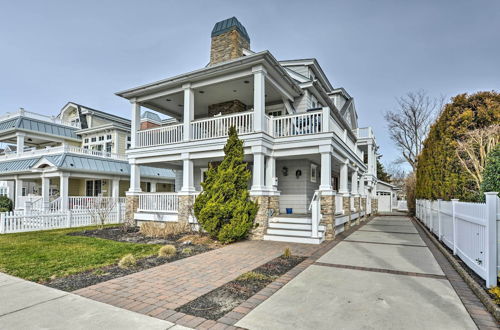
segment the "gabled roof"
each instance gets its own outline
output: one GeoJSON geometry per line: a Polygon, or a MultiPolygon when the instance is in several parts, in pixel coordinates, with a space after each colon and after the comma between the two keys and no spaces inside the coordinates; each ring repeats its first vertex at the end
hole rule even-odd
{"type": "Polygon", "coordinates": [[[100,110],[95,109],[87,106],[70,101],[70,102],[66,103],[61,109],[59,115],[60,116],[64,109],[65,110],[68,106],[72,105],[83,110],[87,110],[99,115],[102,117],[107,117],[111,120],[115,120],[116,121],[121,122],[127,125],[130,125],[131,121],[132,120],[119,116],[100,110]]]}
{"type": "Polygon", "coordinates": [[[19,117],[0,122],[0,131],[5,130],[15,129],[38,132],[44,134],[52,135],[74,139],[79,139],[76,133],[77,128],[72,127],[43,121],[27,117],[19,116],[19,117]]]}
{"type": "Polygon", "coordinates": [[[280,64],[285,67],[287,66],[291,66],[304,65],[310,67],[313,71],[317,79],[324,85],[327,92],[333,91],[333,86],[329,81],[326,75],[316,59],[314,58],[309,58],[307,59],[285,60],[279,61],[280,64]]]}

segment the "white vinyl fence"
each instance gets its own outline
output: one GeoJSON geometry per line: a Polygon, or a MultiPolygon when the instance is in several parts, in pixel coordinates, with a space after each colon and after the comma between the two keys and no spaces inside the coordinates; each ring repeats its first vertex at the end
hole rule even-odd
{"type": "Polygon", "coordinates": [[[53,210],[49,209],[45,210],[36,210],[5,212],[0,214],[0,234],[66,228],[97,225],[102,221],[106,224],[114,224],[123,222],[125,211],[125,198],[121,198],[115,199],[103,197],[84,197],[85,204],[79,203],[77,208],[70,205],[69,210],[53,210]]]}
{"type": "Polygon", "coordinates": [[[496,193],[486,193],[486,203],[478,203],[460,202],[459,200],[445,201],[416,200],[416,217],[465,263],[478,275],[485,280],[488,287],[496,286],[500,263],[498,262],[500,234],[498,228],[500,224],[500,200],[496,193]]]}

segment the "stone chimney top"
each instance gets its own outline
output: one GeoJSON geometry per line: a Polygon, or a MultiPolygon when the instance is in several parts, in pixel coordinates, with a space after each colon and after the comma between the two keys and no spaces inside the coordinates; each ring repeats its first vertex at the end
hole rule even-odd
{"type": "Polygon", "coordinates": [[[236,17],[232,17],[215,24],[211,34],[211,42],[210,65],[212,65],[223,62],[243,56],[243,49],[250,50],[250,39],[244,26],[240,23],[236,17]]]}

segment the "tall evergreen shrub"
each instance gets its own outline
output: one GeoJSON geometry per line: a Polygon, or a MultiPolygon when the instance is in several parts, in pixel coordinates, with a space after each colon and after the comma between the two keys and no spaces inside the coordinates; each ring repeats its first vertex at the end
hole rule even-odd
{"type": "Polygon", "coordinates": [[[493,92],[480,92],[471,95],[461,94],[452,98],[452,102],[446,105],[443,111],[431,128],[429,134],[424,143],[424,147],[418,158],[416,192],[416,197],[424,199],[436,199],[441,198],[447,200],[458,198],[462,200],[477,200],[478,192],[472,177],[463,169],[456,156],[457,140],[462,139],[465,133],[471,130],[481,128],[500,123],[500,93],[493,92]]]}
{"type": "Polygon", "coordinates": [[[208,232],[211,237],[225,243],[231,242],[245,238],[252,227],[257,211],[257,205],[249,199],[248,184],[251,175],[246,163],[243,162],[244,155],[243,146],[243,142],[239,139],[235,127],[229,128],[229,136],[226,144],[224,150],[225,155],[223,161],[216,167],[210,165],[206,178],[202,183],[203,191],[196,199],[194,206],[194,212],[196,217],[202,228],[208,232]]]}
{"type": "Polygon", "coordinates": [[[485,168],[483,174],[483,181],[481,187],[481,196],[484,200],[484,192],[500,192],[500,144],[497,144],[496,146],[488,155],[485,168]]]}

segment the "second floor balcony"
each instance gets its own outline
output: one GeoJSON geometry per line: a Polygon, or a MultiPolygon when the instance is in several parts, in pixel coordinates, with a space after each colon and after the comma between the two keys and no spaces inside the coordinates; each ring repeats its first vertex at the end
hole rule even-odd
{"type": "Polygon", "coordinates": [[[95,150],[87,149],[75,146],[68,145],[59,146],[42,148],[37,149],[35,148],[25,148],[20,152],[5,152],[0,155],[0,162],[5,161],[23,159],[45,156],[56,155],[66,153],[110,159],[123,161],[127,161],[127,155],[116,154],[104,151],[95,150]]]}

